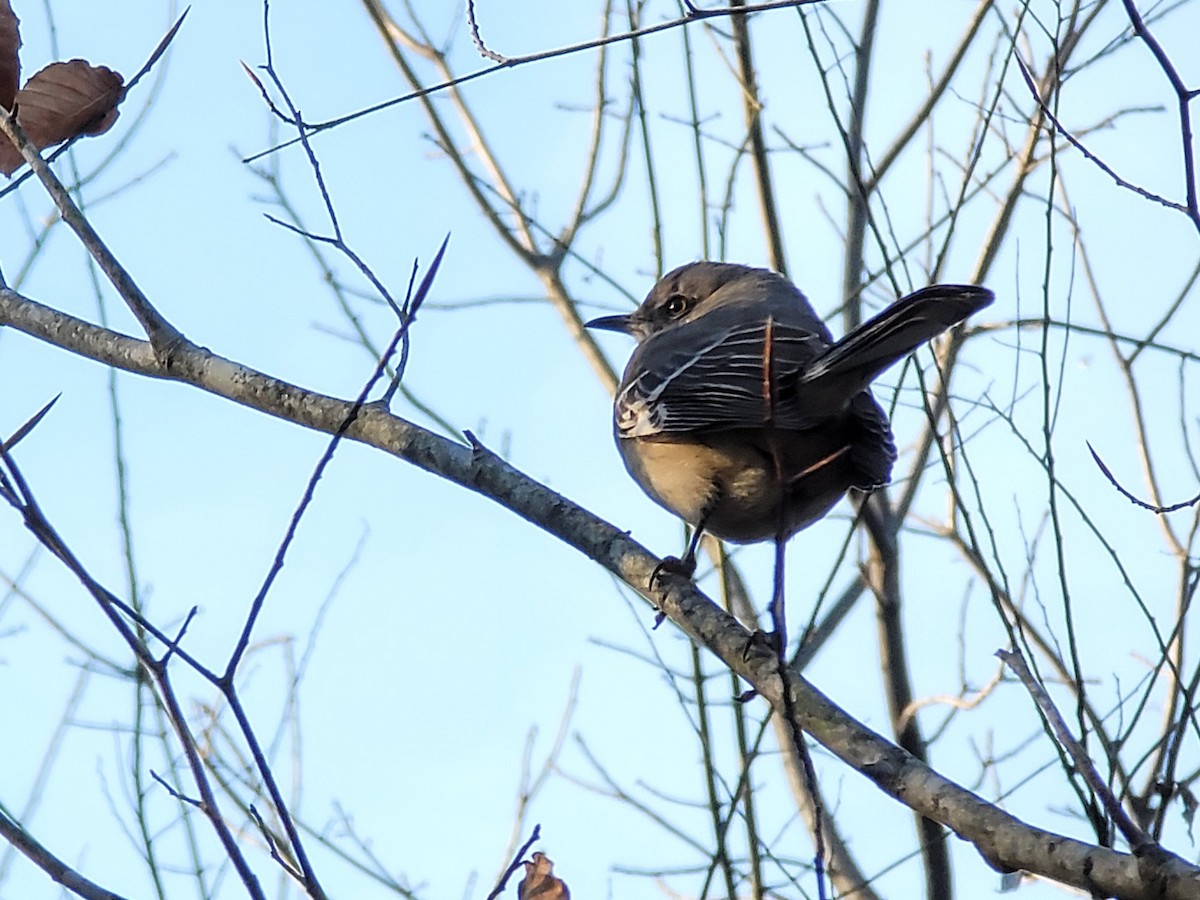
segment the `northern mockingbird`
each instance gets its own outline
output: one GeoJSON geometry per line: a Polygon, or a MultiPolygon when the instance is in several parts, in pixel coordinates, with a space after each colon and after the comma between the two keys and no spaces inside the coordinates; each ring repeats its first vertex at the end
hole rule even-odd
{"type": "Polygon", "coordinates": [[[586,327],[625,332],[638,340],[615,397],[616,442],[629,473],[650,497],[694,528],[684,560],[672,560],[672,567],[691,575],[699,538],[705,531],[740,544],[775,538],[778,544],[825,515],[850,488],[869,490],[888,483],[896,451],[887,416],[869,391],[869,383],[892,364],[993,301],[992,291],[976,285],[933,285],[904,297],[836,342],[801,292],[781,274],[740,265],[703,261],[679,267],[661,279],[634,313],[593,319],[586,327]]]}

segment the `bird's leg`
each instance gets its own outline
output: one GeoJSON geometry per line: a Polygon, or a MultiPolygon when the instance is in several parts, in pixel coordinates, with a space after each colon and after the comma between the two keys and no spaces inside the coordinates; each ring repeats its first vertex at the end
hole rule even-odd
{"type": "MultiPolygon", "coordinates": [[[[773,649],[778,655],[781,663],[785,663],[787,640],[786,634],[784,577],[786,544],[788,537],[786,515],[787,505],[785,501],[780,503],[775,543],[773,591],[768,613],[772,620],[773,633],[767,636],[773,649]]],[[[784,477],[779,453],[772,448],[781,495],[785,497],[802,482],[838,460],[850,450],[850,445],[845,445],[813,463],[802,471],[790,477],[784,477]]]]}
{"type": "Polygon", "coordinates": [[[775,537],[775,549],[773,591],[769,609],[769,613],[772,621],[773,633],[769,636],[774,649],[778,655],[781,663],[785,660],[787,644],[784,587],[784,577],[787,535],[782,523],[775,537]]]}
{"type": "Polygon", "coordinates": [[[775,538],[775,548],[772,596],[768,608],[768,614],[771,619],[772,631],[768,632],[758,629],[753,632],[743,651],[743,659],[747,660],[755,646],[765,646],[778,660],[781,666],[786,664],[787,635],[785,609],[785,598],[784,581],[787,534],[785,523],[781,522],[775,538]]]}
{"type": "Polygon", "coordinates": [[[671,556],[664,557],[653,570],[649,581],[651,588],[665,575],[678,575],[690,579],[694,574],[697,564],[696,558],[699,542],[704,533],[704,519],[693,530],[685,552],[682,558],[671,556]]]}
{"type": "MultiPolygon", "coordinates": [[[[683,559],[671,556],[665,557],[654,567],[649,580],[649,585],[652,591],[664,575],[676,575],[689,579],[693,576],[697,565],[696,558],[699,542],[704,533],[704,518],[699,525],[694,528],[686,550],[683,559]]],[[[656,629],[666,618],[666,613],[659,609],[656,616],[653,628],[656,629]]]]}
{"type": "Polygon", "coordinates": [[[682,558],[671,556],[664,557],[656,566],[652,572],[649,581],[649,585],[652,590],[663,575],[676,575],[691,579],[697,567],[697,553],[700,541],[705,532],[705,528],[709,518],[721,500],[723,487],[717,482],[710,487],[710,495],[702,510],[699,520],[693,530],[685,552],[682,558]]]}
{"type": "MultiPolygon", "coordinates": [[[[743,653],[744,658],[748,658],[755,644],[764,644],[778,660],[781,666],[786,665],[787,635],[785,608],[785,570],[786,544],[789,537],[787,517],[786,490],[780,490],[782,498],[779,506],[777,526],[774,542],[773,588],[768,610],[772,625],[772,631],[755,630],[743,653]]],[[[786,488],[786,483],[776,456],[777,477],[782,488],[786,488]]]]}
{"type": "Polygon", "coordinates": [[[697,565],[697,556],[699,544],[705,532],[704,524],[707,519],[707,513],[704,518],[693,530],[685,552],[684,556],[680,562],[680,567],[686,569],[689,578],[694,573],[697,565]]]}

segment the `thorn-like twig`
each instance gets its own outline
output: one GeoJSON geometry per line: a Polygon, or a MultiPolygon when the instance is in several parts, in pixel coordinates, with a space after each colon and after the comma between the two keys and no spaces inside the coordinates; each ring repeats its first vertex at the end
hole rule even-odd
{"type": "Polygon", "coordinates": [[[60,398],[62,393],[57,395],[33,416],[18,428],[10,438],[0,442],[0,457],[8,453],[25,437],[32,431],[60,398]]]}
{"type": "Polygon", "coordinates": [[[129,92],[154,66],[172,42],[191,9],[190,5],[183,12],[162,39],[142,67],[130,80],[125,87],[125,93],[129,92]]]}

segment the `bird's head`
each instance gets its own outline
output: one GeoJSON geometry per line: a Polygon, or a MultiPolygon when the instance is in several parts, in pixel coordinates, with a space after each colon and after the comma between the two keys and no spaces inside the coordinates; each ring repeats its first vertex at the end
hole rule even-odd
{"type": "Polygon", "coordinates": [[[694,321],[715,309],[751,302],[761,303],[764,298],[775,296],[792,304],[800,294],[784,277],[767,270],[728,263],[701,261],[684,265],[667,274],[654,286],[640,306],[633,313],[600,317],[586,323],[586,327],[621,332],[633,336],[640,342],[667,329],[694,321]],[[757,289],[745,290],[753,285],[757,289]]]}

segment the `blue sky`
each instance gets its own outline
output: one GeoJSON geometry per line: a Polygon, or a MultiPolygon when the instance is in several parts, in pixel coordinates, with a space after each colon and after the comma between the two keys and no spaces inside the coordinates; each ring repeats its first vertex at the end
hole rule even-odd
{"type": "MultiPolygon", "coordinates": [[[[547,853],[578,896],[661,897],[661,886],[623,870],[687,867],[703,857],[632,810],[572,781],[599,782],[580,741],[614,779],[705,841],[697,741],[656,656],[675,672],[690,667],[689,644],[668,625],[651,634],[652,611],[588,560],[499,507],[375,451],[345,444],[325,476],[257,630],[242,681],[255,723],[269,736],[279,722],[292,660],[312,645],[300,691],[302,818],[338,837],[342,808],[382,861],[431,897],[482,896],[504,861],[527,738],[539,760],[554,736],[576,677],[580,686],[561,764],[531,808],[547,853]]],[[[193,6],[159,75],[130,95],[115,130],[72,151],[87,173],[126,135],[130,146],[83,193],[92,223],[162,312],[193,340],[239,362],[321,392],[352,397],[372,370],[300,239],[263,217],[278,211],[244,157],[280,138],[242,66],[264,62],[261,6],[215,0],[193,6]]],[[[679,552],[682,528],[629,482],[611,442],[609,400],[531,275],[503,249],[436,146],[418,104],[409,102],[324,133],[312,142],[350,244],[394,292],[452,236],[430,303],[416,324],[405,384],[457,429],[469,429],[524,471],[625,529],[657,553],[679,552]]],[[[229,651],[326,439],[181,385],[117,376],[137,573],[151,618],[170,630],[197,604],[189,649],[216,666],[229,651]]],[[[55,394],[63,396],[17,457],[48,514],[99,580],[128,596],[117,510],[108,372],[19,334],[0,332],[0,432],[9,433],[55,394]]],[[[1089,439],[1128,485],[1141,487],[1122,384],[1101,341],[1053,333],[1057,463],[1164,622],[1177,584],[1154,520],[1110,491],[1086,455],[1089,439]]],[[[90,673],[30,829],[91,878],[131,896],[149,896],[133,847],[110,812],[128,790],[129,683],[90,673]]],[[[587,53],[492,74],[464,90],[521,195],[551,229],[569,212],[578,184],[596,58],[587,53]]],[[[1140,334],[1183,284],[1196,255],[1196,233],[1182,216],[1146,203],[1068,153],[1062,164],[1070,199],[1117,328],[1140,334]]],[[[906,541],[906,611],[918,697],[983,686],[1006,639],[979,583],[951,548],[920,532],[946,516],[945,491],[931,478],[906,541]]],[[[937,767],[1046,829],[1087,835],[1054,766],[1007,795],[1024,776],[1055,760],[1024,693],[1010,684],[950,725],[934,752],[937,767]],[[978,783],[980,755],[1017,754],[978,783]]],[[[338,116],[405,92],[366,15],[354,5],[273,3],[273,44],[279,75],[310,122],[338,116]]],[[[0,719],[13,736],[0,750],[0,803],[20,812],[82,669],[82,656],[16,598],[0,604],[0,719]]],[[[1158,72],[1131,46],[1066,82],[1061,115],[1081,128],[1121,108],[1154,105],[1088,137],[1131,181],[1181,196],[1177,135],[1158,72]]],[[[1154,643],[1098,541],[1069,513],[1067,569],[1089,675],[1107,700],[1137,684],[1154,643]]],[[[677,29],[643,43],[666,222],[666,268],[700,256],[704,223],[695,198],[689,131],[669,120],[685,110],[677,29]]],[[[823,313],[835,310],[841,281],[841,198],[818,168],[781,153],[776,169],[791,274],[823,313]]],[[[762,14],[753,25],[769,120],[839,173],[842,168],[795,12],[762,14]]],[[[654,282],[646,185],[636,173],[578,247],[620,286],[617,290],[570,263],[564,273],[587,312],[628,309],[654,282]]],[[[923,98],[925,47],[938,68],[972,8],[957,1],[915,21],[884,18],[868,136],[881,145],[923,98]]],[[[1002,422],[991,422],[970,443],[1000,550],[1018,589],[1028,542],[1046,517],[1040,469],[1002,422]]],[[[82,56],[132,74],[177,15],[164,5],[67,3],[53,6],[60,57],[82,56]]],[[[958,389],[966,424],[981,427],[990,416],[971,402],[985,393],[1038,436],[1037,333],[1008,330],[973,341],[958,389]]],[[[871,606],[864,599],[807,673],[816,685],[871,727],[886,732],[871,606]]],[[[818,753],[822,785],[872,872],[892,866],[910,840],[912,817],[851,772],[818,753]]],[[[1046,239],[1044,204],[1029,203],[988,280],[999,296],[985,322],[1041,315],[1046,239]]],[[[1196,430],[1176,362],[1151,356],[1140,363],[1157,462],[1180,498],[1196,491],[1180,433],[1196,430]]],[[[549,2],[502,10],[478,4],[488,43],[510,56],[586,39],[598,32],[599,14],[549,2]]],[[[34,298],[95,322],[98,300],[79,244],[58,226],[18,289],[34,298]]],[[[94,605],[52,560],[39,558],[23,587],[92,647],[127,661],[94,605]]],[[[803,622],[849,524],[845,504],[789,547],[791,616],[803,622]]],[[[690,27],[702,72],[701,108],[715,136],[739,133],[742,109],[710,35],[690,27]]],[[[1056,218],[1049,295],[1054,316],[1096,324],[1068,232],[1056,218]]],[[[42,222],[50,207],[32,183],[0,201],[0,264],[10,284],[29,252],[23,221],[42,222]]],[[[939,124],[938,144],[961,151],[977,108],[986,54],[978,47],[939,124]]],[[[923,137],[886,194],[899,233],[917,231],[927,203],[923,137]]],[[[782,857],[807,858],[811,848],[769,763],[760,796],[782,857]]],[[[752,264],[766,263],[750,178],[741,171],[726,256],[752,264]]],[[[288,195],[316,232],[328,229],[306,160],[296,147],[275,154],[288,195]]],[[[967,208],[943,280],[967,280],[995,207],[985,198],[967,208]]],[[[455,33],[451,60],[462,73],[480,67],[455,3],[417,2],[434,34],[455,33]]],[[[53,58],[44,10],[19,3],[26,74],[53,58]]],[[[1058,629],[1054,558],[1046,545],[1023,592],[1058,629]]],[[[15,513],[0,511],[0,573],[14,578],[32,549],[15,513]]],[[[382,889],[318,850],[322,878],[333,895],[386,896],[382,889]]],[[[54,895],[47,877],[18,859],[0,884],[4,900],[54,895]]],[[[995,889],[999,878],[968,848],[954,844],[961,894],[995,889]]],[[[1199,24],[1191,6],[1170,16],[1159,35],[1180,62],[1199,24]]],[[[757,598],[768,595],[770,549],[737,551],[757,598]]],[[[150,800],[169,854],[179,850],[173,800],[157,789],[150,800]]],[[[923,421],[909,380],[895,422],[901,448],[923,421]]],[[[920,864],[909,859],[882,877],[890,896],[912,895],[920,864]]],[[[365,328],[382,344],[394,323],[378,303],[355,301],[365,328]]],[[[179,690],[199,722],[212,691],[178,668],[179,690]]],[[[1196,313],[1186,308],[1161,338],[1195,349],[1196,313]]],[[[111,288],[98,290],[112,327],[137,332],[111,288]]],[[[1091,39],[1097,51],[1123,24],[1114,7],[1091,39]]],[[[628,51],[616,48],[609,88],[622,97],[628,51]]],[[[601,343],[619,370],[631,346],[607,335],[601,343]]],[[[269,859],[251,854],[271,893],[278,893],[269,859]]],[[[724,190],[722,151],[713,144],[712,183],[724,190]]],[[[648,20],[674,15],[674,4],[649,4],[648,20]]],[[[852,560],[834,578],[835,592],[853,576],[852,560]]],[[[607,149],[600,178],[611,178],[616,156],[607,149]]],[[[355,288],[366,288],[339,259],[337,269],[355,288]]],[[[727,718],[718,752],[731,759],[727,718]]],[[[693,892],[699,881],[684,875],[671,884],[693,892]]],[[[394,412],[431,425],[407,403],[394,412]]],[[[240,894],[227,872],[220,896],[240,894]]],[[[994,123],[1020,136],[1023,121],[994,123]]],[[[855,4],[834,7],[857,23],[855,4]]]]}

